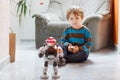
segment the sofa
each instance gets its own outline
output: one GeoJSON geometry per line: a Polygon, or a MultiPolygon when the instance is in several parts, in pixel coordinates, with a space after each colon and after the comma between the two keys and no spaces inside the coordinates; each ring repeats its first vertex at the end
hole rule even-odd
{"type": "Polygon", "coordinates": [[[82,24],[89,28],[92,34],[92,39],[93,45],[90,51],[97,51],[101,49],[109,46],[110,42],[110,36],[109,38],[110,28],[109,22],[110,20],[110,12],[109,14],[110,8],[110,0],[49,0],[49,4],[46,12],[38,13],[39,14],[35,14],[31,17],[35,18],[35,42],[36,48],[38,48],[43,45],[44,42],[47,37],[51,36],[55,38],[59,44],[60,40],[63,30],[70,26],[66,18],[66,12],[69,7],[74,6],[79,6],[84,10],[84,14],[85,16],[83,22],[82,20],[82,24]]]}

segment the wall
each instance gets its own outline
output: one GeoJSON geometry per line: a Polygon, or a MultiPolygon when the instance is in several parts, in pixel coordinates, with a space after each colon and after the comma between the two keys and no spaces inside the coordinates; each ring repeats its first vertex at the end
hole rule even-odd
{"type": "MultiPolygon", "coordinates": [[[[32,19],[32,15],[35,14],[39,14],[41,12],[45,12],[47,9],[47,5],[48,7],[49,0],[31,0],[32,1],[31,12],[31,14],[28,14],[23,20],[22,18],[23,21],[20,27],[19,26],[18,19],[18,15],[16,13],[16,9],[17,11],[16,6],[17,0],[11,0],[10,13],[11,13],[10,16],[11,21],[11,25],[13,28],[13,29],[17,36],[15,37],[17,37],[17,41],[22,40],[34,40],[35,38],[35,21],[33,17],[32,19]],[[40,5],[40,1],[41,2],[45,3],[42,5],[40,5]]],[[[27,1],[31,1],[29,0],[27,0],[27,1]]]]}
{"type": "Polygon", "coordinates": [[[7,0],[0,0],[0,70],[2,66],[3,68],[4,64],[3,65],[4,61],[8,60],[9,52],[9,25],[10,27],[9,23],[10,25],[9,20],[9,0],[5,1],[7,0]]]}

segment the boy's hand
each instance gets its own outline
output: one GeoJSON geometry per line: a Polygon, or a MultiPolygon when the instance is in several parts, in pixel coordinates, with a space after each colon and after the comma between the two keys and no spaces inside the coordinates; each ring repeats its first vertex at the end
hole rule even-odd
{"type": "Polygon", "coordinates": [[[77,53],[79,51],[79,47],[78,46],[74,46],[73,51],[73,53],[77,53]]]}
{"type": "Polygon", "coordinates": [[[73,52],[73,48],[74,48],[72,44],[69,44],[68,46],[68,50],[69,52],[73,52]]]}

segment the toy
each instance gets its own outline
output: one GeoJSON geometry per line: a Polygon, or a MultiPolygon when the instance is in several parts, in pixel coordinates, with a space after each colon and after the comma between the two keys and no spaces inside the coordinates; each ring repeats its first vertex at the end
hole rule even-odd
{"type": "Polygon", "coordinates": [[[63,59],[64,54],[63,56],[63,51],[61,47],[56,44],[56,40],[52,37],[50,37],[46,39],[45,42],[44,46],[40,47],[39,50],[39,56],[40,58],[44,56],[45,58],[45,60],[43,72],[41,78],[44,79],[48,79],[49,76],[47,74],[48,66],[49,64],[53,65],[54,69],[54,74],[52,76],[53,80],[54,79],[61,77],[58,75],[58,63],[61,62],[65,64],[66,60],[65,62],[65,59],[63,59]]]}

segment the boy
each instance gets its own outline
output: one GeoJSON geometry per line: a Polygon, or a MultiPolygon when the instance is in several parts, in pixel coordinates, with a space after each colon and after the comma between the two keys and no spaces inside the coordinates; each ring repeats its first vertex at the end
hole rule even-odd
{"type": "Polygon", "coordinates": [[[89,55],[89,49],[90,49],[92,45],[91,38],[91,34],[87,27],[86,27],[81,23],[84,17],[84,15],[83,10],[76,6],[72,7],[67,10],[67,19],[70,23],[71,26],[66,29],[63,33],[60,41],[61,43],[61,47],[63,48],[64,56],[67,62],[82,62],[86,60],[87,60],[87,59],[89,55]]]}

